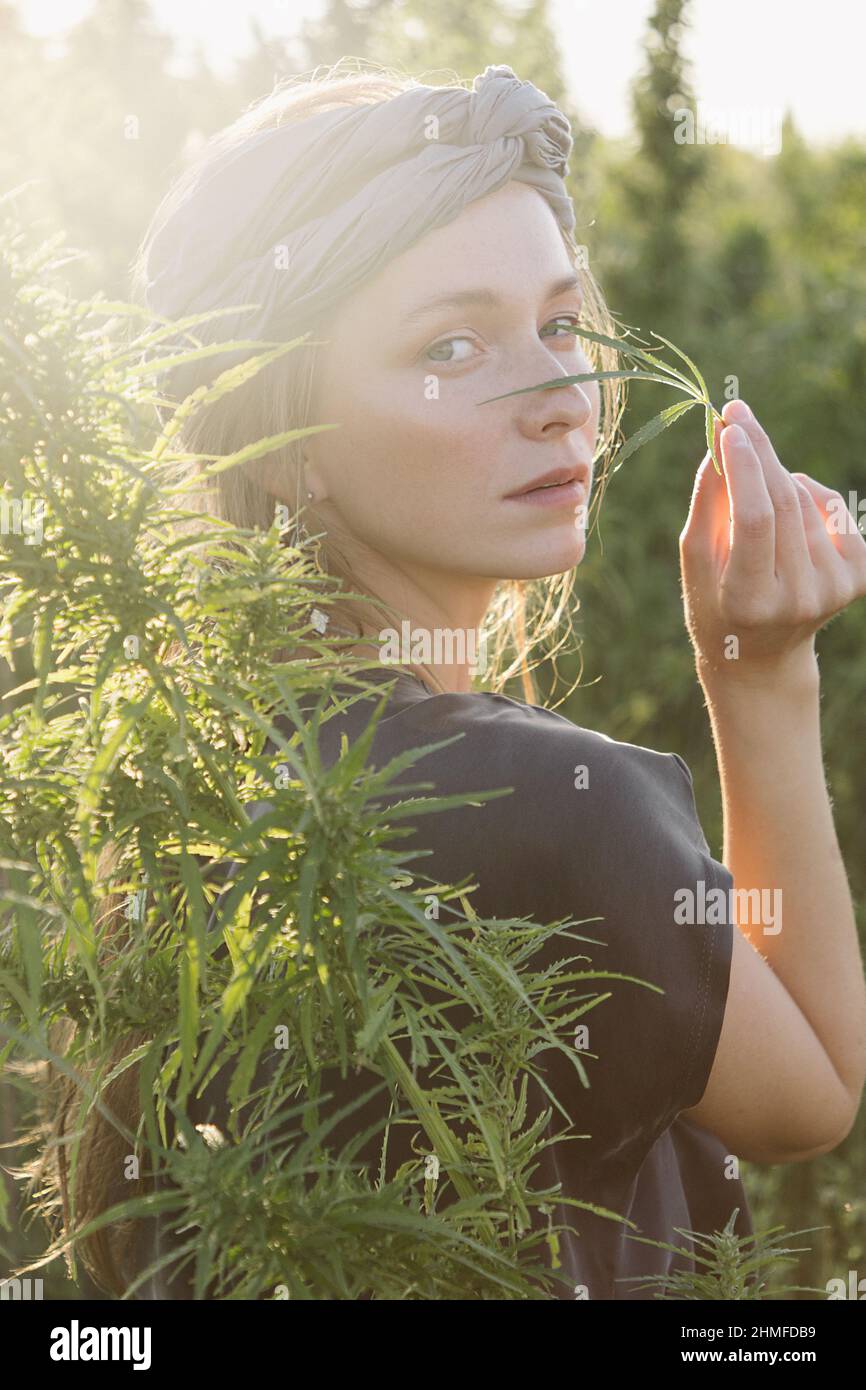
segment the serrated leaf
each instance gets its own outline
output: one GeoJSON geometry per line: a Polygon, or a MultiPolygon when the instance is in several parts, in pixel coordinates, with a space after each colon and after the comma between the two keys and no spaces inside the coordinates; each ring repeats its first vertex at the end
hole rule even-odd
{"type": "Polygon", "coordinates": [[[618,467],[639,448],[654,438],[678,419],[682,415],[700,403],[691,399],[685,402],[678,402],[666,408],[635,432],[618,451],[616,457],[616,467],[618,467]]]}

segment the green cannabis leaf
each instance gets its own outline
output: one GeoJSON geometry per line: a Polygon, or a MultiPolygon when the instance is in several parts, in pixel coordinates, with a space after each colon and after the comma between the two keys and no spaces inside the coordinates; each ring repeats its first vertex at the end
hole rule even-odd
{"type": "Polygon", "coordinates": [[[692,1249],[627,1233],[627,1238],[662,1249],[692,1260],[695,1266],[694,1272],[681,1271],[659,1275],[627,1277],[622,1283],[640,1282],[640,1288],[657,1287],[656,1298],[664,1300],[753,1301],[772,1299],[794,1292],[824,1292],[807,1286],[786,1285],[782,1288],[770,1288],[766,1277],[775,1268],[796,1262],[794,1257],[810,1247],[792,1247],[782,1243],[823,1228],[818,1227],[785,1233],[780,1225],[745,1236],[737,1236],[734,1229],[739,1208],[735,1208],[722,1231],[706,1234],[674,1227],[677,1234],[691,1241],[692,1249]]]}
{"type": "Polygon", "coordinates": [[[704,410],[707,446],[717,472],[722,474],[715,444],[715,421],[725,424],[721,414],[712,404],[705,379],[695,363],[680,349],[659,334],[653,332],[652,336],[672,351],[690,370],[692,378],[653,353],[626,338],[617,338],[576,325],[561,325],[578,336],[614,349],[634,366],[622,370],[581,373],[553,379],[487,399],[478,404],[536,390],[548,389],[595,380],[647,380],[670,386],[684,393],[688,399],[667,407],[640,428],[622,445],[617,454],[616,468],[631,455],[691,409],[699,406],[704,410]]]}

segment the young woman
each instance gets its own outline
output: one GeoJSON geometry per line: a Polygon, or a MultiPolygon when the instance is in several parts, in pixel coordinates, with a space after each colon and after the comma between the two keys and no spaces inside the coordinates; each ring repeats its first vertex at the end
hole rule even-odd
{"type": "MultiPolygon", "coordinates": [[[[475,881],[474,910],[487,917],[588,921],[595,966],[652,984],[620,983],[586,1021],[587,1089],[563,1060],[552,1060],[547,1078],[583,1138],[551,1149],[544,1174],[562,1193],[621,1215],[623,1222],[562,1207],[576,1231],[560,1252],[575,1297],[646,1297],[628,1280],[689,1265],[627,1235],[676,1242],[675,1228],[719,1229],[738,1208],[737,1232],[752,1229],[737,1162],[790,1163],[832,1150],[852,1129],[866,1073],[866,998],[854,917],[823,776],[814,632],[866,590],[866,545],[855,528],[841,534],[829,524],[838,494],[784,466],[744,401],[728,403],[718,440],[725,471],[701,463],[680,544],[686,619],[718,753],[726,832],[721,863],[712,858],[698,822],[688,768],[678,756],[614,741],[533,704],[528,659],[537,640],[558,622],[584,551],[587,509],[615,429],[619,400],[611,382],[564,380],[617,363],[570,331],[577,323],[612,331],[598,286],[575,252],[573,211],[562,181],[572,143],[566,120],[543,94],[505,67],[488,67],[470,87],[431,88],[382,72],[330,75],[280,88],[209,145],[160,206],[142,250],[138,277],[152,310],[174,317],[242,303],[262,306],[202,325],[203,336],[282,339],[315,329],[315,344],[282,358],[243,389],[193,419],[184,437],[188,449],[219,453],[288,428],[332,424],[253,464],[221,474],[209,505],[237,524],[269,526],[280,504],[320,535],[324,565],[366,599],[332,612],[335,625],[356,635],[358,655],[379,654],[391,690],[370,757],[378,765],[404,749],[463,735],[424,761],[423,774],[443,794],[507,786],[512,795],[424,818],[416,833],[423,871],[446,882],[475,881]],[[489,690],[474,689],[472,638],[489,623],[517,655],[509,668],[494,650],[489,690]],[[395,668],[383,651],[397,612],[430,646],[395,668]],[[523,671],[525,703],[498,693],[513,671],[523,671]],[[510,394],[562,376],[562,387],[510,394]]],[[[159,1232],[124,1264],[102,1243],[102,1280],[121,1289],[158,1249],[159,1232]]],[[[322,728],[326,762],[362,730],[370,712],[360,703],[322,728]]],[[[202,1101],[201,1119],[218,1117],[226,1097],[202,1101]]],[[[177,398],[202,378],[188,371],[174,383],[177,398]]],[[[153,1296],[186,1296],[183,1287],[160,1284],[153,1296]]],[[[83,1161],[78,1181],[100,1187],[83,1161]]]]}

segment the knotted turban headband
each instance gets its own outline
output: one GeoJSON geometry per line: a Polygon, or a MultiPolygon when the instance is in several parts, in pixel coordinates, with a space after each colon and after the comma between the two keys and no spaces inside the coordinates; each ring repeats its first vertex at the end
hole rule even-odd
{"type": "Polygon", "coordinates": [[[519,80],[508,65],[488,65],[471,88],[418,85],[374,104],[343,106],[257,133],[209,161],[179,204],[158,210],[146,244],[146,302],[151,311],[172,319],[227,305],[256,304],[261,308],[214,319],[196,332],[214,342],[234,337],[282,340],[304,332],[351,291],[429,231],[452,220],[469,203],[515,179],[531,184],[547,199],[561,227],[571,234],[576,217],[564,183],[573,142],[568,119],[534,83],[519,80]]]}

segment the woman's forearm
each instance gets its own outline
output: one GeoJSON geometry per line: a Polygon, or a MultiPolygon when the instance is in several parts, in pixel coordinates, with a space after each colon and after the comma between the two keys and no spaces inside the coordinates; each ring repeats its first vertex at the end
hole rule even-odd
{"type": "Polygon", "coordinates": [[[836,835],[824,773],[821,745],[818,668],[813,652],[787,674],[764,681],[753,673],[743,681],[728,672],[699,671],[711,720],[720,773],[724,819],[724,861],[734,877],[735,888],[765,890],[760,900],[753,894],[750,921],[738,910],[738,926],[773,969],[811,1026],[855,1104],[866,1078],[866,986],[849,886],[836,835]],[[759,900],[761,921],[753,920],[759,900]]]}

